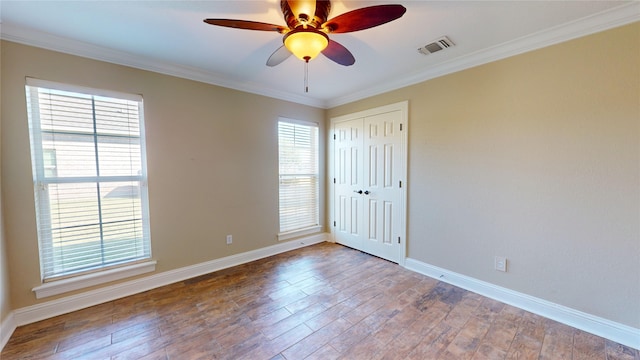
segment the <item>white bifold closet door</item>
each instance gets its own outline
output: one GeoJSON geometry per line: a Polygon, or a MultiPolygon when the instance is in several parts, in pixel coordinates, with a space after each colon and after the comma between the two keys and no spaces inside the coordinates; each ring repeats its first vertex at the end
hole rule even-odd
{"type": "Polygon", "coordinates": [[[399,262],[404,253],[401,248],[404,244],[404,187],[403,180],[406,158],[404,151],[403,121],[406,116],[402,110],[391,110],[355,118],[343,117],[334,121],[334,156],[333,160],[334,172],[334,239],[339,243],[394,262],[399,262]]]}

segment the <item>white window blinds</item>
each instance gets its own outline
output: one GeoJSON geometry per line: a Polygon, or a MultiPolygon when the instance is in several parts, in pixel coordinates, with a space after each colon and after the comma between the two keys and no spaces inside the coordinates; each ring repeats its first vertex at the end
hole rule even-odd
{"type": "Polygon", "coordinates": [[[280,232],[283,233],[310,228],[319,225],[318,176],[318,127],[314,124],[303,124],[298,122],[280,121],[278,125],[279,153],[279,204],[280,232]]]}
{"type": "Polygon", "coordinates": [[[98,90],[80,88],[28,78],[26,87],[40,256],[43,280],[72,275],[146,259],[151,257],[149,230],[142,98],[136,95],[108,93],[98,90]]]}

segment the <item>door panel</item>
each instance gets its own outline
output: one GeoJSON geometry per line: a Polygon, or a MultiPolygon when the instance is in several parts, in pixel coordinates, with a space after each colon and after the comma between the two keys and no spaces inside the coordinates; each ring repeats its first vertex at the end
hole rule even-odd
{"type": "Polygon", "coordinates": [[[398,177],[401,172],[398,166],[401,162],[399,158],[400,152],[395,150],[401,146],[400,122],[401,118],[400,110],[366,117],[364,121],[364,127],[369,130],[366,136],[363,140],[365,148],[369,148],[368,157],[364,162],[369,165],[364,168],[364,175],[368,182],[366,189],[369,206],[365,207],[365,217],[369,222],[368,226],[370,230],[363,247],[363,251],[395,262],[399,262],[399,244],[397,240],[400,233],[400,222],[401,216],[397,212],[401,209],[402,193],[398,177]]]}
{"type": "Polygon", "coordinates": [[[336,226],[336,242],[343,244],[395,262],[399,262],[400,252],[399,238],[402,233],[403,208],[402,203],[403,195],[399,177],[401,173],[403,160],[401,149],[403,140],[400,130],[402,115],[401,111],[396,110],[335,123],[334,127],[336,136],[334,147],[334,169],[336,180],[334,197],[336,226]]]}
{"type": "Polygon", "coordinates": [[[369,152],[368,165],[369,169],[368,186],[369,188],[377,186],[377,176],[378,170],[377,172],[378,158],[378,150],[377,146],[369,146],[369,152]]]}
{"type": "Polygon", "coordinates": [[[393,182],[394,176],[393,178],[394,152],[394,148],[393,144],[389,145],[390,144],[385,144],[384,149],[384,166],[383,170],[384,186],[386,188],[390,188],[393,186],[393,182]]]}
{"type": "Polygon", "coordinates": [[[336,124],[335,131],[336,136],[334,153],[336,158],[335,163],[335,200],[336,236],[336,242],[361,250],[363,237],[362,228],[363,199],[362,195],[356,192],[362,189],[362,129],[362,118],[336,124]]]}
{"type": "Polygon", "coordinates": [[[368,202],[368,207],[367,211],[368,215],[368,228],[367,239],[375,239],[378,237],[377,230],[376,222],[377,218],[377,201],[373,199],[368,199],[367,204],[368,202]]]}

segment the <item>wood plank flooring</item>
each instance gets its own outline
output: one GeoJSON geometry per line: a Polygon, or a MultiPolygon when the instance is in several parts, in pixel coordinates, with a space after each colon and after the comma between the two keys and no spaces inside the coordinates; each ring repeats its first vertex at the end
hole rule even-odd
{"type": "Polygon", "coordinates": [[[1,360],[20,359],[252,359],[294,360],[303,359],[611,359],[640,360],[640,353],[636,350],[412,272],[397,265],[336,244],[323,243],[242,265],[18,328],[0,355],[1,360]]]}

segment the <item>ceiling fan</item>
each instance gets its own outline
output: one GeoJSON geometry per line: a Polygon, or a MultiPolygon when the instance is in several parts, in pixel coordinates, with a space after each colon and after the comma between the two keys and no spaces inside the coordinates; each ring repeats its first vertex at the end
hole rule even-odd
{"type": "Polygon", "coordinates": [[[213,25],[250,30],[273,31],[284,34],[283,45],[272,54],[267,61],[266,65],[275,66],[281,63],[293,54],[307,63],[321,53],[333,61],[341,65],[348,66],[355,64],[355,59],[351,52],[342,45],[329,38],[328,34],[353,32],[378,26],[402,17],[406,11],[405,6],[392,4],[366,7],[347,12],[327,20],[331,6],[330,1],[316,0],[281,0],[281,7],[287,26],[244,20],[222,19],[205,19],[204,22],[213,25]]]}

